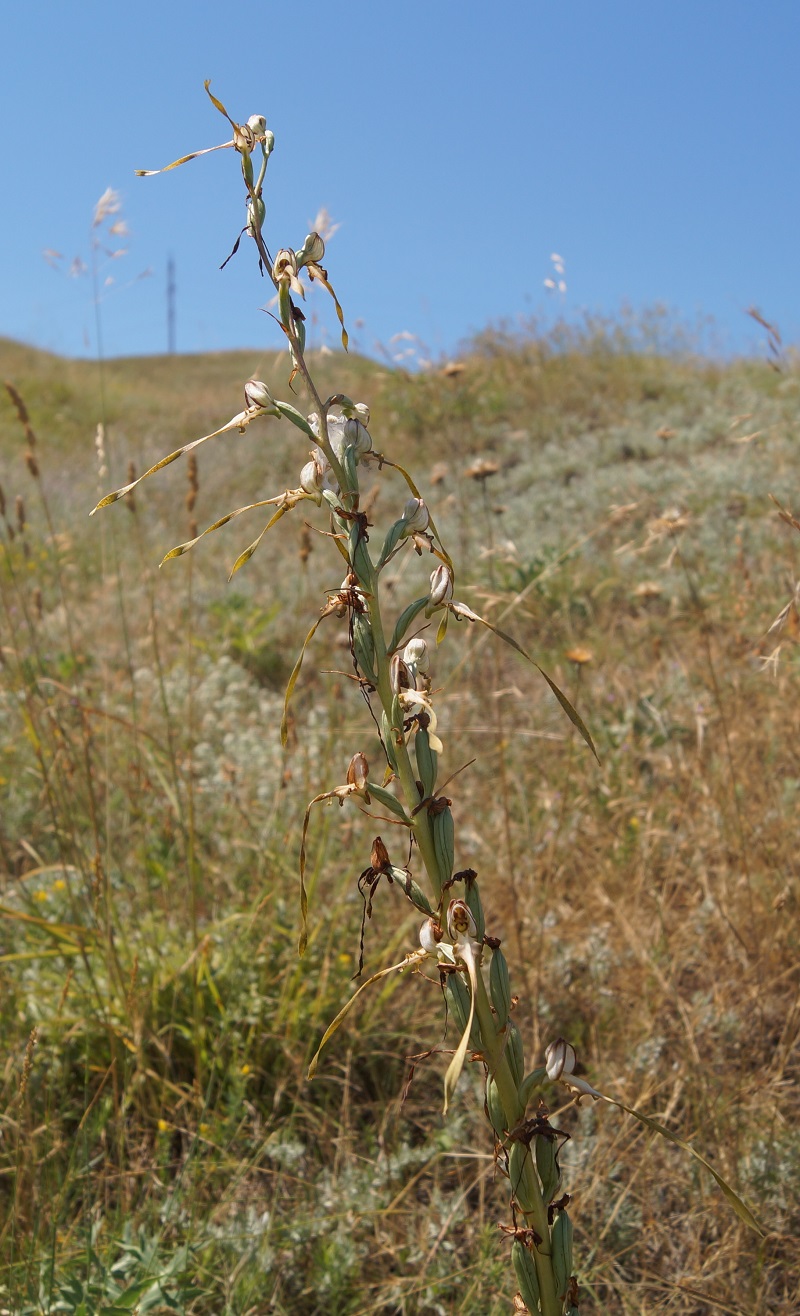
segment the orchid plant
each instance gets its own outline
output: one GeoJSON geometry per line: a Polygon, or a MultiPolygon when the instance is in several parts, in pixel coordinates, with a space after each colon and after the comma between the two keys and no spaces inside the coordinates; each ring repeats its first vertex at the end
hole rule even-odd
{"type": "MultiPolygon", "coordinates": [[[[246,564],[272,526],[299,504],[316,506],[323,515],[344,567],[344,579],[328,596],[309,631],[288,682],[280,736],[286,745],[288,709],[307,649],[323,619],[333,617],[344,623],[356,682],[370,710],[380,746],[377,767],[359,750],[352,755],[345,782],[314,797],[305,813],[300,854],[300,955],[306,950],[309,912],[305,878],[307,833],[312,806],[330,800],[378,809],[406,834],[410,867],[394,864],[380,835],[373,839],[369,863],[359,878],[366,920],[381,879],[396,887],[420,914],[419,941],[396,964],[383,968],[362,983],[327,1029],[308,1070],[313,1078],[323,1049],[365,989],[388,974],[426,971],[438,983],[460,1034],[444,1077],[444,1113],[449,1109],[468,1058],[482,1067],[485,1077],[485,1107],[494,1135],[498,1162],[509,1181],[511,1254],[517,1283],[516,1310],[551,1316],[577,1316],[579,1293],[573,1258],[570,1194],[563,1192],[559,1153],[562,1135],[552,1124],[541,1092],[560,1084],[577,1102],[583,1097],[616,1105],[697,1157],[715,1177],[738,1214],[753,1228],[759,1228],[745,1204],[698,1153],[652,1119],[597,1091],[577,1074],[575,1049],[561,1037],[550,1043],[542,1065],[526,1071],[523,1040],[516,1022],[508,965],[499,939],[488,933],[477,873],[469,868],[456,871],[452,800],[439,780],[440,741],[432,669],[451,620],[486,626],[530,661],[517,642],[456,598],[456,569],[411,474],[373,446],[369,407],[341,393],[322,399],[311,375],[306,354],[306,328],[299,302],[305,295],[303,277],[319,283],[331,295],[347,349],[343,310],[322,264],[326,245],[318,232],[310,233],[298,248],[281,248],[273,258],[265,238],[263,188],[275,138],[261,115],[236,123],[206,86],[207,95],[231,127],[230,139],[206,150],[232,149],[239,156],[246,192],[246,221],[231,254],[245,235],[254,243],[259,264],[275,286],[278,321],[290,355],[290,384],[300,378],[310,403],[308,415],[276,397],[264,381],[250,380],[244,384],[244,408],[216,430],[185,445],[97,503],[95,512],[125,497],[143,480],[216,436],[271,419],[292,425],[311,447],[299,471],[297,487],[235,509],[165,555],[164,562],[188,552],[199,540],[246,512],[270,507],[269,519],[257,538],[236,558],[231,575],[246,564]],[[393,472],[406,483],[406,498],[375,553],[376,534],[362,505],[361,481],[365,471],[393,472]],[[432,562],[428,589],[393,616],[380,587],[387,564],[412,550],[432,562]],[[434,646],[413,629],[421,621],[438,623],[434,646]]],[[[564,711],[593,753],[592,738],[576,710],[551,678],[538,667],[564,711]]],[[[167,171],[208,152],[204,149],[173,161],[167,171]]]]}

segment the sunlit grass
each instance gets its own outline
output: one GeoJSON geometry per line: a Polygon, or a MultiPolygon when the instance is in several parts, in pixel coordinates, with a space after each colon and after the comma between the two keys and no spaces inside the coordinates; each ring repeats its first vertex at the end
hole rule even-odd
{"type": "MultiPolygon", "coordinates": [[[[310,869],[317,891],[307,958],[296,960],[299,819],[319,783],[319,763],[346,766],[358,726],[369,754],[371,725],[347,696],[345,653],[332,625],[303,671],[286,758],[278,739],[284,677],[326,586],[316,543],[302,565],[300,527],[265,544],[230,587],[224,581],[237,554],[261,527],[232,523],[185,558],[155,570],[160,553],[187,536],[186,471],[177,464],[103,530],[85,515],[101,491],[236,411],[243,377],[275,368],[256,354],[106,363],[108,477],[99,491],[93,439],[99,412],[96,368],[2,345],[0,361],[26,401],[37,437],[38,482],[25,466],[25,441],[10,405],[0,410],[5,516],[2,581],[0,1016],[7,1048],[0,1089],[1,1302],[11,1312],[110,1308],[123,1279],[186,1312],[409,1313],[508,1311],[506,1199],[474,1100],[463,1099],[443,1124],[437,1084],[407,1083],[411,1057],[440,1044],[438,989],[419,980],[385,987],[336,1038],[313,1085],[303,1076],[323,1029],[350,993],[362,913],[355,883],[370,836],[347,812],[321,813],[311,830],[310,869]]],[[[566,1109],[551,1116],[572,1138],[563,1154],[588,1310],[795,1312],[800,1296],[797,1244],[797,895],[795,829],[798,787],[796,625],[763,639],[797,580],[795,535],[779,521],[767,493],[792,501],[797,373],[632,352],[601,337],[565,345],[493,336],[465,352],[463,373],[404,376],[364,363],[320,362],[338,389],[370,393],[374,420],[396,453],[437,473],[430,508],[459,551],[473,599],[553,673],[590,725],[602,763],[590,760],[547,692],[511,654],[471,635],[452,649],[438,704],[452,770],[479,752],[458,783],[458,862],[477,868],[521,996],[517,1012],[533,1056],[558,1032],[569,1036],[606,1090],[650,1111],[704,1149],[772,1231],[760,1245],[691,1164],[610,1109],[566,1109]],[[481,458],[497,468],[482,481],[467,472],[481,458]],[[783,640],[774,676],[760,663],[783,640]]],[[[294,479],[301,449],[270,424],[201,457],[195,516],[202,528],[246,489],[263,498],[294,479]]],[[[415,921],[384,891],[367,930],[367,957],[403,949],[415,921]]],[[[418,1062],[441,1073],[447,1060],[435,1054],[418,1062]]]]}

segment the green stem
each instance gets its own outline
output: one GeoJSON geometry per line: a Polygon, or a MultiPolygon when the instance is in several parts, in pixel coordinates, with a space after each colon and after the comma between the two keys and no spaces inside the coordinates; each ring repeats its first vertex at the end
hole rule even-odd
{"type": "MultiPolygon", "coordinates": [[[[547,1209],[530,1153],[525,1156],[520,1182],[513,1185],[514,1196],[518,1199],[528,1227],[533,1228],[542,1242],[532,1249],[540,1291],[540,1304],[542,1316],[561,1316],[562,1304],[556,1292],[551,1253],[550,1234],[547,1209]]],[[[514,1129],[524,1117],[525,1113],[505,1050],[503,1035],[498,1032],[482,975],[478,971],[475,1013],[481,1035],[483,1055],[491,1076],[495,1081],[506,1118],[506,1125],[509,1130],[514,1129]]]]}
{"type": "MultiPolygon", "coordinates": [[[[375,663],[380,701],[391,729],[393,697],[390,681],[389,669],[390,665],[383,628],[379,597],[378,577],[373,569],[368,600],[372,633],[375,651],[375,663]]],[[[414,831],[423,861],[434,891],[436,906],[441,901],[443,878],[440,873],[427,809],[421,809],[414,817],[414,831]]],[[[393,745],[400,780],[409,814],[420,802],[416,782],[416,778],[405,741],[401,736],[393,745]]]]}

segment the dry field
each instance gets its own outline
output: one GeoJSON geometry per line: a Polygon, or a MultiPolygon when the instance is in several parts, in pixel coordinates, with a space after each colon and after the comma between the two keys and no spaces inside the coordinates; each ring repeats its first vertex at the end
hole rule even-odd
{"type": "MultiPolygon", "coordinates": [[[[0,341],[0,366],[27,404],[33,441],[4,393],[0,408],[0,478],[5,504],[0,555],[0,1312],[95,1316],[139,1310],[217,1316],[504,1316],[512,1310],[507,1193],[480,1108],[482,1069],[470,1065],[448,1119],[441,1118],[443,1054],[411,1059],[442,1046],[439,988],[418,975],[385,979],[332,1041],[312,1084],[304,1073],[325,1026],[353,990],[362,908],[356,878],[367,865],[375,824],[354,810],[321,809],[310,830],[311,936],[307,957],[297,960],[299,827],[308,798],[339,783],[356,748],[377,759],[375,732],[351,685],[340,623],[323,624],[295,692],[288,754],[279,747],[283,687],[304,636],[343,569],[299,511],[283,520],[229,585],[229,567],[264,524],[249,513],[158,570],[164,552],[231,509],[296,484],[306,446],[277,422],[202,447],[195,477],[182,461],[136,489],[135,501],[87,518],[99,495],[239,410],[243,380],[256,373],[286,397],[286,362],[252,353],[76,364],[0,341]]],[[[477,758],[451,785],[459,866],[477,869],[491,932],[504,940],[530,1067],[559,1033],[576,1044],[587,1079],[690,1140],[748,1200],[765,1235],[746,1230],[698,1163],[609,1106],[567,1105],[551,1117],[571,1137],[562,1154],[584,1313],[793,1316],[800,1308],[800,1142],[797,816],[800,787],[798,536],[768,497],[796,511],[800,374],[795,363],[715,365],[593,325],[570,340],[486,334],[463,355],[463,371],[411,376],[360,360],[320,359],[321,384],[371,404],[374,445],[412,469],[461,571],[459,595],[516,637],[570,695],[592,732],[601,762],[594,761],[535,671],[488,636],[451,632],[436,679],[446,775],[477,758]]],[[[365,946],[367,970],[397,961],[415,941],[418,917],[389,888],[379,890],[365,946]]],[[[431,567],[404,557],[393,584],[400,607],[431,567]]],[[[370,513],[378,525],[395,516],[386,479],[370,513]]]]}

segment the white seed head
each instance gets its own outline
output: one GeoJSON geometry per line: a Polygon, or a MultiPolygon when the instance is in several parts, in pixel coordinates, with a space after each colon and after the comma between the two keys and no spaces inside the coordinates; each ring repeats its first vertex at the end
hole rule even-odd
{"type": "Polygon", "coordinates": [[[248,118],[247,125],[256,137],[263,137],[266,130],[266,117],[259,115],[253,115],[248,118]]]}
{"type": "Polygon", "coordinates": [[[359,458],[371,449],[372,443],[371,437],[366,427],[359,419],[349,418],[344,421],[344,440],[346,445],[354,448],[359,458]]]}
{"type": "Polygon", "coordinates": [[[297,259],[294,252],[290,249],[281,249],[276,256],[273,266],[273,278],[276,283],[288,283],[295,289],[298,285],[297,276],[298,268],[297,259]]]}
{"type": "Polygon", "coordinates": [[[400,654],[396,653],[391,657],[390,668],[390,683],[393,694],[398,695],[405,690],[415,690],[415,685],[413,677],[408,667],[400,654]]]}
{"type": "Polygon", "coordinates": [[[322,488],[322,479],[323,473],[316,461],[312,459],[302,467],[300,478],[300,486],[305,492],[313,497],[320,496],[322,488]]]}

